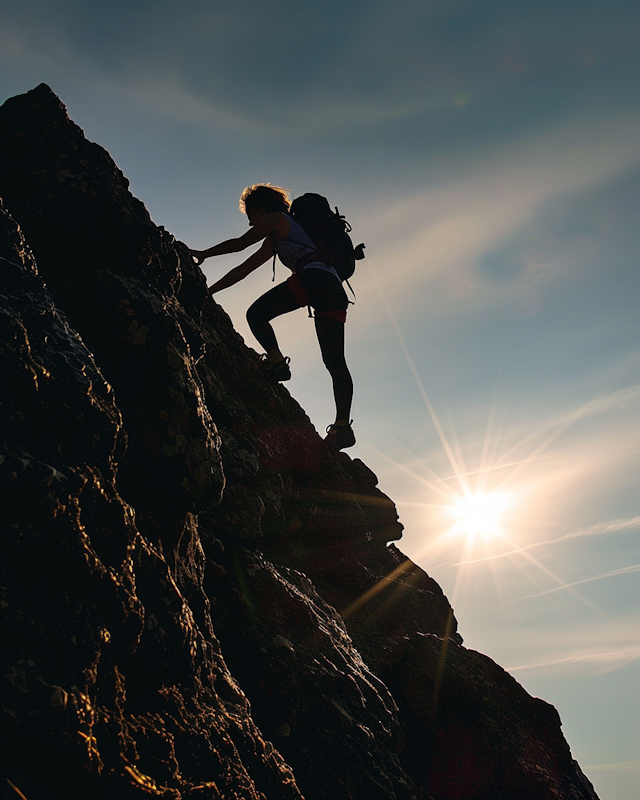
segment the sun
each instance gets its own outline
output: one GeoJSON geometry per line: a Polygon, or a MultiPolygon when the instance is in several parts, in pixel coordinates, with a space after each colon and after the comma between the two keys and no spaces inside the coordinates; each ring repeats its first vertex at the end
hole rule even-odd
{"type": "Polygon", "coordinates": [[[451,513],[457,520],[454,526],[454,531],[466,534],[468,538],[472,539],[478,536],[490,538],[499,534],[501,530],[500,523],[501,516],[511,503],[511,496],[505,493],[495,492],[487,494],[480,492],[476,492],[459,498],[451,509],[451,513]]]}

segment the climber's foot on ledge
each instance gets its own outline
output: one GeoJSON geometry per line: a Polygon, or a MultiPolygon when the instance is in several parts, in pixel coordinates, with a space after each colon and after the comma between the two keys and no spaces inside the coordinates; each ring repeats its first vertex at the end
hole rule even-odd
{"type": "Polygon", "coordinates": [[[351,447],[357,442],[351,426],[351,422],[345,423],[335,423],[327,427],[327,435],[324,440],[331,451],[336,452],[351,447]]]}
{"type": "Polygon", "coordinates": [[[269,380],[276,382],[288,381],[291,377],[291,372],[289,366],[290,358],[286,357],[277,361],[271,361],[263,354],[259,367],[263,375],[269,380]]]}

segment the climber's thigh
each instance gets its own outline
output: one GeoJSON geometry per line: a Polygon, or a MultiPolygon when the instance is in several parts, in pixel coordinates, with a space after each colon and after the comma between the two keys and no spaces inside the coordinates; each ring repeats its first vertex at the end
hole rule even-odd
{"type": "Polygon", "coordinates": [[[257,299],[250,307],[247,312],[247,319],[250,325],[273,319],[276,317],[299,308],[299,305],[287,283],[283,282],[270,290],[257,299]]]}

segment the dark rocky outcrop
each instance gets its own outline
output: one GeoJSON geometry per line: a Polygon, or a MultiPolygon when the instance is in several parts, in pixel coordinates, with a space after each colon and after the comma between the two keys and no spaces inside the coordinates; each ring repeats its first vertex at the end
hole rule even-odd
{"type": "Polygon", "coordinates": [[[451,607],[436,583],[391,543],[402,536],[394,505],[377,487],[376,477],[360,460],[329,454],[307,417],[283,387],[263,381],[256,354],[245,346],[221,308],[207,299],[204,280],[183,245],[153,223],[106,151],[87,140],[49,88],[43,85],[0,108],[0,298],[2,302],[2,430],[3,663],[3,790],[7,797],[34,800],[85,797],[250,798],[480,800],[584,800],[597,797],[572,758],[553,707],[529,695],[491,659],[463,647],[451,607]]]}

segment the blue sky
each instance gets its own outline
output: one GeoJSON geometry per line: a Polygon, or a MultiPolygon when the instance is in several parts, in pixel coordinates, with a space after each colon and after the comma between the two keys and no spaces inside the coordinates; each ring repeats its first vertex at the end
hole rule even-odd
{"type": "MultiPolygon", "coordinates": [[[[604,800],[636,800],[640,792],[640,591],[640,498],[640,326],[639,227],[640,185],[640,6],[632,2],[410,2],[244,2],[240,8],[216,2],[1,1],[0,6],[0,88],[3,98],[49,83],[87,134],[109,150],[156,221],[193,247],[205,247],[246,229],[236,201],[245,184],[271,180],[294,192],[321,191],[346,214],[368,253],[353,282],[358,298],[348,317],[348,356],[357,385],[353,415],[359,444],[352,450],[376,471],[407,526],[401,547],[437,579],[453,602],[465,641],[509,668],[528,690],[556,704],[572,749],[604,800]],[[476,497],[476,517],[459,507],[465,496],[476,497]]],[[[333,418],[329,383],[317,350],[312,325],[301,311],[279,322],[278,333],[295,373],[289,387],[321,431],[333,418]]],[[[267,267],[217,297],[251,346],[243,312],[256,296],[271,286],[267,267]]],[[[224,258],[205,263],[211,280],[237,262],[224,258]]]]}

